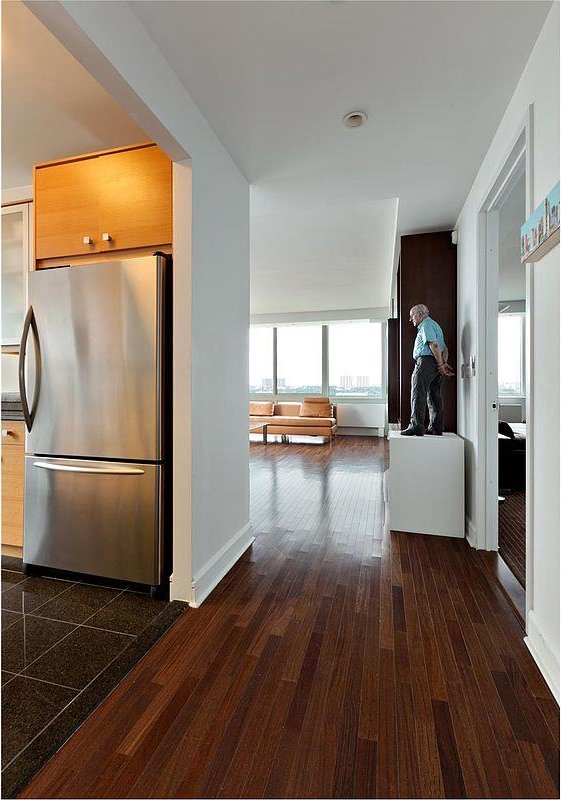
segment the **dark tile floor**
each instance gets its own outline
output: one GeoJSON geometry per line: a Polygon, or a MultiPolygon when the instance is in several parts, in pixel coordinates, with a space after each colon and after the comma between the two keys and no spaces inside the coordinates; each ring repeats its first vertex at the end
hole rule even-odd
{"type": "Polygon", "coordinates": [[[184,604],[155,600],[137,591],[49,577],[25,577],[20,560],[2,556],[2,750],[3,796],[9,796],[14,789],[26,782],[62,742],[109,693],[123,676],[185,609],[184,604]]]}

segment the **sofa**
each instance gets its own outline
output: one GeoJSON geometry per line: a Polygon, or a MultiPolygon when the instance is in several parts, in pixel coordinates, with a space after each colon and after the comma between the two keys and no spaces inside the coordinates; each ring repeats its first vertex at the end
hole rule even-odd
{"type": "Polygon", "coordinates": [[[508,423],[504,421],[499,421],[498,437],[499,487],[499,491],[503,492],[524,489],[526,482],[526,425],[522,423],[508,423]]]}
{"type": "Polygon", "coordinates": [[[294,435],[321,436],[329,439],[330,445],[337,431],[337,407],[330,402],[328,397],[304,397],[303,402],[274,402],[250,401],[249,418],[253,424],[267,423],[267,434],[275,434],[283,436],[294,435]]]}

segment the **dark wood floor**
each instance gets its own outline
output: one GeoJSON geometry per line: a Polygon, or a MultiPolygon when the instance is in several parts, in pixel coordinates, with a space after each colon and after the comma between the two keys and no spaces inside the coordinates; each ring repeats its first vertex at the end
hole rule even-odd
{"type": "Polygon", "coordinates": [[[525,489],[508,492],[503,502],[499,504],[499,522],[498,535],[499,553],[512,572],[523,587],[525,587],[526,557],[526,542],[525,529],[526,525],[525,514],[525,489]]]}
{"type": "Polygon", "coordinates": [[[523,632],[502,594],[492,583],[479,559],[462,540],[386,533],[378,558],[383,530],[382,474],[387,457],[383,440],[348,438],[329,446],[252,444],[252,516],[257,541],[200,609],[187,612],[24,791],[24,797],[415,797],[557,797],[559,737],[557,706],[523,642],[523,632]]]}

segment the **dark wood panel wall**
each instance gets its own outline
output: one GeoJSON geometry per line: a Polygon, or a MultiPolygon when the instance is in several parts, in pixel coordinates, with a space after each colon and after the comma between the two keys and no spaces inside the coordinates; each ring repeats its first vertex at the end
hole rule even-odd
{"type": "MultiPolygon", "coordinates": [[[[410,418],[410,398],[411,376],[414,365],[412,353],[416,330],[409,320],[409,309],[418,303],[426,303],[432,316],[442,327],[450,355],[449,360],[457,374],[457,261],[456,246],[451,243],[451,231],[410,235],[401,237],[401,259],[399,277],[400,386],[400,421],[405,426],[410,418]]],[[[450,432],[457,432],[457,378],[443,379],[442,395],[444,404],[444,430],[450,432]]]]}
{"type": "Polygon", "coordinates": [[[389,423],[395,423],[399,422],[400,416],[400,356],[399,341],[400,335],[398,318],[389,318],[388,323],[388,418],[389,423]]]}

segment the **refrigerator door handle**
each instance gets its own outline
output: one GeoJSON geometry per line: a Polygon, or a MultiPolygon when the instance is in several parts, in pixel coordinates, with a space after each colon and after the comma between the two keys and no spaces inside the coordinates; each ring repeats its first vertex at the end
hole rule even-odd
{"type": "Polygon", "coordinates": [[[38,462],[34,462],[33,466],[39,468],[52,471],[92,474],[129,475],[141,475],[145,474],[145,470],[138,468],[118,468],[120,467],[108,468],[84,467],[38,462]]]}
{"type": "Polygon", "coordinates": [[[33,307],[30,305],[25,319],[20,347],[19,364],[19,387],[24,417],[28,432],[32,429],[39,398],[41,379],[41,357],[39,339],[37,325],[33,307]],[[27,396],[25,380],[25,361],[27,344],[30,328],[33,335],[35,358],[35,381],[34,394],[31,409],[29,407],[27,396]]]}

